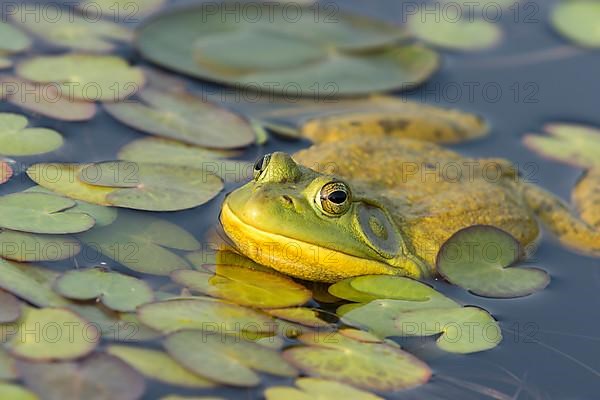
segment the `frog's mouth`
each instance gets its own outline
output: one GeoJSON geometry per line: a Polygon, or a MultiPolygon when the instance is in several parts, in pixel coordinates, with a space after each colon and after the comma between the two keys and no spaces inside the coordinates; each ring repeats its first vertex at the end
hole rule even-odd
{"type": "Polygon", "coordinates": [[[241,253],[256,262],[270,267],[280,272],[299,278],[312,281],[335,282],[349,277],[372,274],[403,275],[419,278],[423,276],[421,268],[408,259],[393,260],[389,263],[348,254],[341,251],[321,246],[259,229],[242,221],[225,202],[222,207],[220,219],[224,231],[234,243],[241,253]]]}

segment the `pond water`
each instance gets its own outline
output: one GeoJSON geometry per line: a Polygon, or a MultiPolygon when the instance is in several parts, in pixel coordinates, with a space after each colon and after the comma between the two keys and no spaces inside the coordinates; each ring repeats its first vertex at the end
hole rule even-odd
{"type": "MultiPolygon", "coordinates": [[[[456,355],[433,350],[430,339],[397,340],[432,368],[434,375],[430,382],[420,388],[383,396],[398,399],[595,399],[600,391],[600,296],[600,260],[569,252],[548,235],[544,235],[535,254],[527,263],[541,267],[551,275],[552,281],[546,289],[529,296],[517,299],[489,299],[472,295],[460,288],[441,281],[432,281],[435,288],[462,304],[479,306],[490,312],[499,322],[504,336],[502,343],[493,350],[467,355],[456,355]]],[[[598,72],[600,68],[600,52],[581,51],[569,46],[548,27],[547,18],[550,2],[526,1],[520,5],[521,15],[505,15],[501,22],[505,36],[502,43],[494,49],[467,54],[444,52],[442,68],[423,86],[398,96],[439,106],[448,106],[482,115],[489,121],[492,131],[487,138],[452,147],[466,155],[478,157],[505,157],[531,173],[530,179],[566,200],[582,171],[542,158],[523,146],[521,138],[524,133],[540,131],[543,124],[550,121],[578,122],[600,126],[598,72]]],[[[86,122],[63,122],[29,114],[32,124],[53,128],[64,134],[67,143],[60,151],[46,155],[20,158],[16,177],[0,188],[0,194],[16,192],[33,185],[23,171],[24,166],[43,161],[86,162],[116,159],[116,152],[128,142],[146,136],[112,119],[101,109],[93,120],[86,122]]],[[[228,184],[218,197],[198,208],[159,215],[201,238],[216,223],[222,199],[237,184],[228,184]]],[[[402,14],[402,2],[393,0],[345,0],[338,4],[342,8],[397,22],[402,14]]],[[[290,385],[294,380],[264,376],[261,386],[249,389],[220,388],[200,391],[201,395],[215,395],[227,398],[261,399],[264,388],[273,385],[290,385]]],[[[275,151],[293,152],[310,145],[307,141],[290,141],[272,135],[266,144],[246,149],[239,159],[252,161],[264,153],[275,151]]],[[[180,389],[150,382],[143,399],[156,399],[166,394],[198,395],[199,391],[180,389]]],[[[207,88],[218,93],[218,86],[182,77],[196,92],[207,88]]],[[[126,49],[119,52],[135,63],[145,63],[133,50],[126,49]]],[[[44,264],[56,269],[71,269],[73,260],[44,264]]],[[[18,107],[2,102],[0,112],[21,112],[18,107]]],[[[101,260],[116,270],[131,272],[107,258],[101,260]]],[[[95,266],[98,260],[91,261],[78,257],[78,266],[95,266]]],[[[231,103],[231,107],[243,110],[252,105],[231,103]]],[[[334,311],[335,307],[323,304],[323,310],[334,311]]]]}

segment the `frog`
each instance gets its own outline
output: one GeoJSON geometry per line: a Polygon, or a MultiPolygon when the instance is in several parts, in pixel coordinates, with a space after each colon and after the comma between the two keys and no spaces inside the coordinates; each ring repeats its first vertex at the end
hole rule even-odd
{"type": "MultiPolygon", "coordinates": [[[[436,260],[443,244],[456,232],[474,225],[494,226],[512,235],[520,244],[524,254],[531,253],[539,240],[543,226],[564,245],[576,251],[595,257],[600,256],[600,224],[593,218],[583,219],[573,208],[558,197],[524,178],[510,161],[500,158],[471,158],[431,142],[395,137],[370,138],[366,136],[317,143],[292,155],[282,152],[274,152],[259,158],[254,166],[254,176],[251,181],[229,193],[224,199],[219,219],[223,230],[238,251],[255,262],[296,278],[318,282],[335,282],[355,276],[378,274],[405,276],[416,279],[437,277],[436,260]]],[[[586,196],[574,196],[574,201],[585,199],[587,210],[600,204],[600,193],[585,189],[586,196]],[[590,202],[589,195],[597,196],[590,202]]],[[[599,209],[586,213],[597,217],[599,209]]]]}

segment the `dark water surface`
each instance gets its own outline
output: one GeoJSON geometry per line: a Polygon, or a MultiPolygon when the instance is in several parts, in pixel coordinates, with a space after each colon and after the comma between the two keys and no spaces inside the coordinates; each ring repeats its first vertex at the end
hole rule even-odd
{"type": "MultiPolygon", "coordinates": [[[[406,341],[407,348],[428,363],[435,372],[429,384],[415,390],[389,396],[398,399],[600,399],[600,260],[572,254],[546,234],[530,264],[539,265],[551,274],[553,282],[544,290],[526,298],[503,300],[481,298],[441,282],[434,283],[438,290],[462,303],[481,306],[500,321],[505,340],[494,350],[464,356],[432,351],[427,340],[406,341]]],[[[566,199],[582,171],[538,157],[521,144],[523,133],[539,131],[544,123],[554,121],[574,121],[600,126],[600,52],[577,51],[551,31],[548,22],[549,1],[524,1],[519,7],[521,12],[516,21],[514,11],[506,11],[501,23],[506,31],[503,43],[491,51],[477,52],[470,55],[443,53],[443,67],[424,87],[402,96],[436,105],[455,107],[483,115],[492,125],[492,134],[485,139],[455,147],[469,156],[504,157],[518,164],[537,183],[566,199]],[[543,50],[551,54],[568,54],[555,59],[532,61],[543,50]]],[[[111,119],[101,109],[98,116],[90,122],[68,123],[32,116],[32,124],[54,128],[64,134],[67,145],[52,157],[52,161],[84,162],[114,159],[118,150],[127,142],[146,136],[111,119]]],[[[224,193],[198,209],[161,215],[166,219],[181,225],[199,237],[215,223],[224,193]]],[[[338,3],[341,8],[358,11],[397,22],[402,19],[402,2],[397,0],[346,0],[338,3]]],[[[262,398],[263,387],[275,384],[291,384],[293,380],[265,377],[262,387],[250,389],[220,389],[206,393],[234,399],[262,398]]],[[[242,159],[253,160],[260,154],[277,150],[294,151],[307,146],[308,142],[291,142],[273,137],[264,147],[252,147],[243,154],[242,159]]],[[[144,398],[155,399],[166,393],[197,394],[152,383],[144,398]]],[[[0,193],[18,191],[33,184],[22,174],[0,188],[0,193]]],[[[48,160],[48,155],[22,159],[26,164],[48,160]]],[[[16,107],[0,102],[0,111],[22,112],[16,107]]],[[[215,87],[199,81],[188,80],[193,88],[215,87]]],[[[132,50],[121,52],[135,62],[142,62],[132,50]]]]}

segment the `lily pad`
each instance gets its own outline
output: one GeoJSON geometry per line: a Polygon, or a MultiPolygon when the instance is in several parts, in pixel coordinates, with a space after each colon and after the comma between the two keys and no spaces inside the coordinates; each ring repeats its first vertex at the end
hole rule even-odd
{"type": "Polygon", "coordinates": [[[137,400],[141,398],[145,390],[145,381],[141,375],[118,358],[106,354],[98,353],[84,359],[82,362],[36,363],[22,363],[20,368],[23,372],[23,378],[27,386],[37,393],[45,400],[59,400],[74,399],[97,400],[137,400]]]}
{"type": "Polygon", "coordinates": [[[26,389],[21,386],[14,384],[1,382],[0,385],[0,398],[14,400],[39,400],[38,396],[26,389]]]}
{"type": "Polygon", "coordinates": [[[487,20],[470,18],[466,19],[462,18],[456,20],[445,17],[436,12],[432,13],[426,8],[422,7],[421,12],[409,16],[407,20],[407,27],[416,37],[430,44],[438,47],[447,49],[469,51],[486,49],[492,47],[500,41],[502,37],[502,31],[498,24],[487,20]]]}
{"type": "Polygon", "coordinates": [[[255,310],[216,300],[196,298],[198,299],[176,299],[146,304],[139,307],[137,313],[141,322],[158,331],[165,333],[169,333],[185,329],[193,329],[211,332],[221,332],[231,334],[237,331],[238,337],[257,332],[272,332],[275,324],[270,316],[255,310]]]}
{"type": "Polygon", "coordinates": [[[13,62],[11,59],[6,57],[1,54],[4,54],[0,52],[0,69],[7,69],[12,67],[13,66],[13,62]]]}
{"type": "Polygon", "coordinates": [[[442,334],[436,341],[437,346],[446,351],[456,353],[470,353],[488,350],[497,346],[502,340],[501,330],[497,323],[486,311],[476,307],[466,307],[462,308],[431,308],[400,313],[396,321],[399,336],[428,336],[442,334]]]}
{"type": "Polygon", "coordinates": [[[77,4],[77,8],[89,18],[95,19],[103,17],[113,20],[121,19],[122,21],[127,23],[138,22],[142,18],[156,11],[164,4],[166,0],[84,0],[77,4]]]}
{"type": "Polygon", "coordinates": [[[543,135],[529,134],[524,136],[523,141],[526,146],[542,156],[582,168],[600,168],[600,129],[583,125],[563,123],[553,123],[545,125],[544,130],[549,135],[543,135]]]}
{"type": "Polygon", "coordinates": [[[392,391],[412,388],[427,382],[432,373],[427,365],[408,353],[390,344],[361,342],[338,333],[327,334],[317,333],[302,334],[298,339],[306,345],[287,349],[283,353],[285,359],[304,372],[309,375],[342,382],[361,388],[369,390],[392,391]]]}
{"type": "Polygon", "coordinates": [[[345,279],[334,284],[329,287],[329,292],[336,297],[352,301],[365,303],[379,299],[396,299],[416,302],[429,300],[431,298],[441,295],[429,286],[425,284],[410,278],[397,276],[373,275],[362,276],[345,279]]]}
{"type": "Polygon", "coordinates": [[[0,161],[0,185],[7,182],[12,177],[13,173],[12,167],[11,166],[8,162],[4,161],[0,161]]]}
{"type": "Polygon", "coordinates": [[[15,296],[9,292],[0,289],[0,324],[8,323],[13,322],[20,318],[21,314],[21,304],[15,296]]]}
{"type": "Polygon", "coordinates": [[[295,381],[298,388],[274,386],[266,389],[264,393],[266,400],[328,400],[337,398],[341,398],[349,400],[382,400],[382,398],[375,395],[338,382],[315,378],[300,378],[295,381]]]}
{"type": "Polygon", "coordinates": [[[13,104],[21,108],[55,119],[65,121],[85,121],[93,118],[96,112],[96,106],[94,103],[69,99],[62,95],[65,93],[58,90],[54,84],[36,84],[14,76],[0,76],[0,97],[13,104]]]}
{"type": "Polygon", "coordinates": [[[58,273],[44,268],[31,265],[12,262],[6,260],[0,259],[0,287],[5,290],[35,305],[43,307],[52,306],[64,306],[68,304],[67,300],[57,294],[51,289],[54,281],[58,275],[58,273]]]}
{"type": "Polygon", "coordinates": [[[407,89],[427,79],[438,68],[438,57],[436,53],[422,46],[398,43],[407,36],[402,30],[379,21],[344,13],[336,13],[335,23],[313,18],[314,8],[300,8],[298,21],[290,21],[283,4],[266,6],[258,14],[264,16],[270,15],[275,18],[262,18],[252,21],[231,13],[223,14],[228,4],[218,5],[215,13],[206,13],[204,7],[189,8],[162,15],[142,26],[138,33],[137,45],[143,56],[160,65],[195,77],[207,79],[251,90],[261,90],[274,94],[301,96],[329,96],[356,95],[395,89],[407,89]],[[219,52],[225,46],[239,51],[219,52]],[[269,37],[269,40],[251,40],[257,37],[269,37]]]}
{"type": "Polygon", "coordinates": [[[237,336],[222,335],[213,333],[209,335],[205,332],[183,331],[169,335],[164,341],[164,345],[168,353],[188,369],[214,381],[236,386],[254,386],[260,384],[260,376],[254,371],[259,371],[281,376],[296,376],[298,372],[282,358],[280,353],[276,351],[247,340],[241,339],[237,336]]]}
{"type": "Polygon", "coordinates": [[[27,49],[31,46],[31,41],[27,35],[22,32],[18,29],[3,21],[0,22],[0,37],[2,37],[2,41],[0,44],[0,53],[17,53],[23,51],[27,49]]]}
{"type": "MultiPolygon", "coordinates": [[[[19,373],[16,360],[11,356],[10,356],[4,348],[0,348],[0,379],[5,380],[13,380],[18,378],[20,374],[19,373]]],[[[6,331],[1,335],[5,336],[6,331]]],[[[3,337],[4,341],[7,337],[3,337]]],[[[5,398],[0,395],[0,398],[5,398]]]]}
{"type": "Polygon", "coordinates": [[[208,388],[216,386],[213,382],[191,372],[180,365],[170,356],[162,351],[126,346],[111,345],[106,350],[106,352],[120,359],[131,366],[146,377],[165,383],[173,385],[194,388],[208,388]]]}
{"type": "Polygon", "coordinates": [[[132,37],[132,33],[126,28],[110,22],[96,19],[85,18],[77,14],[56,9],[56,13],[51,16],[48,8],[41,4],[16,6],[11,14],[11,20],[47,43],[60,47],[91,52],[105,52],[113,50],[115,41],[122,42],[129,41],[132,37]]]}
{"type": "Polygon", "coordinates": [[[56,83],[57,89],[66,94],[69,100],[79,99],[86,101],[118,101],[126,98],[138,91],[144,85],[145,80],[142,70],[136,67],[132,67],[123,59],[117,56],[70,53],[65,55],[47,56],[38,56],[30,58],[16,66],[16,72],[22,78],[39,83],[56,83]]]}
{"type": "Polygon", "coordinates": [[[162,90],[150,87],[137,93],[142,102],[123,102],[104,105],[107,112],[115,118],[127,125],[147,133],[195,145],[218,149],[227,149],[244,147],[254,143],[256,135],[251,124],[244,118],[224,108],[208,102],[183,90],[162,90]]]}
{"type": "Polygon", "coordinates": [[[600,21],[600,3],[596,1],[580,0],[572,0],[570,1],[560,1],[554,8],[551,15],[551,22],[553,26],[558,32],[572,41],[582,46],[596,48],[600,48],[600,26],[598,21],[600,21]]]}
{"type": "Polygon", "coordinates": [[[60,133],[50,129],[44,128],[27,128],[29,122],[24,116],[10,113],[0,113],[0,152],[5,155],[14,156],[27,156],[41,154],[50,152],[60,148],[63,144],[63,139],[60,133]]]}
{"type": "Polygon", "coordinates": [[[273,316],[283,320],[298,323],[305,326],[316,328],[326,328],[331,327],[334,325],[319,318],[319,313],[316,309],[312,309],[304,307],[294,307],[292,308],[286,308],[266,310],[266,312],[273,316]]]}
{"type": "Polygon", "coordinates": [[[85,213],[65,213],[64,211],[77,205],[73,200],[49,194],[30,192],[32,193],[14,193],[0,197],[0,227],[25,232],[47,234],[62,234],[83,232],[93,227],[95,223],[94,219],[85,213]]]}
{"type": "Polygon", "coordinates": [[[167,221],[146,215],[136,214],[121,211],[114,223],[105,227],[98,227],[78,236],[87,246],[135,271],[157,275],[167,275],[176,270],[189,268],[189,262],[169,249],[190,251],[197,250],[200,246],[197,240],[189,233],[182,228],[167,221]]]}
{"type": "Polygon", "coordinates": [[[11,260],[21,262],[54,261],[69,259],[80,253],[81,246],[78,240],[66,235],[45,235],[6,230],[0,232],[0,257],[11,260]]]}
{"type": "Polygon", "coordinates": [[[444,243],[438,254],[437,261],[437,271],[450,282],[465,288],[474,294],[489,297],[507,298],[525,296],[542,289],[547,286],[550,280],[549,276],[545,271],[535,268],[514,268],[515,263],[519,261],[522,251],[518,241],[509,234],[495,227],[479,225],[463,229],[457,232],[444,243]]]}
{"type": "Polygon", "coordinates": [[[232,265],[213,266],[214,273],[207,269],[203,271],[183,270],[173,272],[171,276],[174,281],[194,291],[216,297],[225,299],[240,305],[262,308],[274,308],[287,307],[304,304],[311,299],[311,292],[301,285],[289,278],[280,274],[268,273],[232,265]]]}
{"type": "Polygon", "coordinates": [[[98,268],[90,268],[92,269],[70,271],[64,274],[55,281],[55,288],[59,294],[71,299],[84,300],[97,299],[109,308],[121,312],[134,311],[140,305],[152,301],[154,297],[152,289],[145,282],[135,278],[115,272],[111,272],[98,268]]]}
{"type": "Polygon", "coordinates": [[[9,325],[16,333],[6,342],[6,347],[10,354],[23,359],[40,361],[49,360],[66,360],[79,358],[93,351],[99,342],[100,333],[94,326],[90,326],[86,320],[69,310],[61,308],[52,308],[36,309],[28,307],[23,309],[23,313],[19,320],[9,325]]]}

